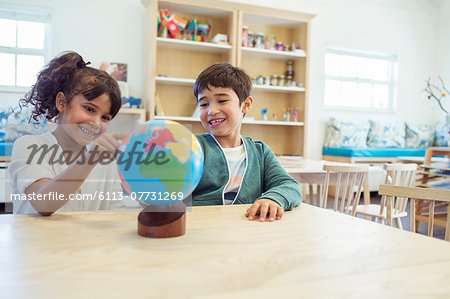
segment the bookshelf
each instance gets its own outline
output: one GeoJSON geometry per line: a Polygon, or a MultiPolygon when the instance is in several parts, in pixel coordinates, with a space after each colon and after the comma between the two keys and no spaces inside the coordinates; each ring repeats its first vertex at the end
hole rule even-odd
{"type": "Polygon", "coordinates": [[[252,79],[261,76],[284,75],[287,61],[292,61],[296,81],[300,84],[286,86],[253,83],[252,94],[256,102],[243,122],[242,134],[267,143],[277,155],[303,155],[306,144],[308,69],[308,49],[309,23],[314,15],[220,1],[168,0],[142,0],[142,4],[146,7],[145,78],[144,105],[149,119],[170,119],[191,126],[194,133],[201,133],[205,132],[198,118],[191,117],[197,105],[193,93],[193,86],[195,79],[202,70],[214,63],[226,62],[245,69],[252,79]],[[173,38],[164,37],[158,34],[157,15],[161,9],[167,9],[169,13],[188,20],[194,19],[212,24],[211,33],[202,41],[193,41],[183,33],[173,38]],[[254,32],[262,32],[272,35],[287,45],[297,44],[299,49],[287,51],[242,46],[242,26],[246,26],[254,32]],[[284,109],[296,107],[299,111],[297,121],[284,121],[284,109]],[[227,44],[210,42],[217,33],[227,34],[228,40],[227,44]],[[165,115],[155,115],[156,93],[165,115]],[[264,107],[268,109],[268,121],[263,121],[261,111],[264,107]]]}

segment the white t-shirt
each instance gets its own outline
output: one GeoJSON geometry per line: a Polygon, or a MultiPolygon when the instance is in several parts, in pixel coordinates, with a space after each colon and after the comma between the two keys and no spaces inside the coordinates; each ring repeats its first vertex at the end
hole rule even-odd
{"type": "Polygon", "coordinates": [[[244,145],[242,144],[241,146],[233,148],[223,148],[223,150],[227,160],[229,168],[229,173],[230,177],[229,182],[225,188],[224,193],[224,205],[231,205],[234,201],[241,185],[246,166],[246,158],[244,145]]]}
{"type": "MultiPolygon", "coordinates": [[[[32,206],[29,200],[25,200],[14,198],[14,194],[20,195],[24,198],[25,189],[38,180],[46,178],[51,179],[63,172],[69,166],[64,163],[51,163],[51,161],[56,161],[64,154],[55,137],[51,132],[40,135],[31,135],[23,136],[16,140],[13,146],[11,162],[8,166],[8,170],[12,189],[13,209],[13,214],[26,213],[38,213],[32,206]],[[49,153],[40,155],[44,151],[38,151],[32,156],[32,147],[36,148],[40,148],[41,146],[48,147],[49,153]],[[56,150],[51,149],[52,145],[56,150]],[[56,154],[52,158],[52,153],[56,154]],[[42,157],[41,161],[38,160],[42,157]]],[[[116,162],[115,161],[103,165],[99,163],[95,166],[75,194],[77,198],[81,198],[84,200],[69,200],[65,205],[57,210],[61,212],[88,211],[92,211],[124,208],[125,206],[122,200],[106,200],[106,198],[113,199],[117,199],[121,198],[122,192],[121,184],[116,162]],[[103,196],[104,200],[99,199],[103,196]]],[[[86,146],[89,149],[91,145],[86,146]]]]}

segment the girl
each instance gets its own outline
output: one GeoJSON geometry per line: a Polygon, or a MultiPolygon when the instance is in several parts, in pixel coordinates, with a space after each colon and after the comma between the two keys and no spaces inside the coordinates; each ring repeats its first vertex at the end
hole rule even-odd
{"type": "Polygon", "coordinates": [[[114,154],[119,146],[119,142],[126,134],[105,133],[109,122],[118,112],[121,106],[121,95],[116,81],[105,72],[87,66],[80,55],[74,52],[66,52],[55,58],[38,74],[37,81],[28,94],[18,102],[20,106],[33,105],[32,118],[36,121],[44,118],[58,122],[55,130],[41,135],[28,135],[17,139],[13,146],[12,161],[8,168],[11,180],[14,213],[38,213],[42,215],[50,215],[56,211],[82,211],[107,209],[122,206],[121,189],[116,163],[112,162],[114,154]],[[104,199],[116,199],[115,202],[104,199]]]}

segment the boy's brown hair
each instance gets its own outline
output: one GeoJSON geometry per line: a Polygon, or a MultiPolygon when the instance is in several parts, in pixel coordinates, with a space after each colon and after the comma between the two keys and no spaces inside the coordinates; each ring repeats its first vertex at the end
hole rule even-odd
{"type": "Polygon", "coordinates": [[[194,85],[194,94],[198,101],[198,94],[205,89],[209,89],[209,85],[216,87],[232,88],[239,99],[240,106],[250,94],[252,84],[250,78],[244,70],[233,66],[228,63],[218,63],[210,66],[201,72],[197,78],[194,85]]]}

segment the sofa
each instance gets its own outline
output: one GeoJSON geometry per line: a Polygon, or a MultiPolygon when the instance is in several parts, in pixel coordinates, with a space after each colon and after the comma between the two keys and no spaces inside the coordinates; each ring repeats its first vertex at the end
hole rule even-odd
{"type": "Polygon", "coordinates": [[[397,162],[399,157],[424,157],[426,149],[431,146],[448,146],[448,129],[445,123],[438,123],[435,125],[420,125],[407,122],[400,122],[384,123],[376,120],[358,121],[346,121],[331,117],[327,124],[324,144],[322,152],[322,159],[331,161],[352,163],[359,162],[371,163],[376,162],[384,163],[397,162]]]}

